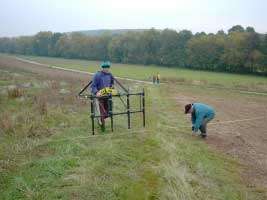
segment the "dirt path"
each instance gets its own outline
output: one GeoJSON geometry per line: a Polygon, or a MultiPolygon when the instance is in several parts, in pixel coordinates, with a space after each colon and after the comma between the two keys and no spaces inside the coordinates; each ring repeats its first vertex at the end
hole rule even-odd
{"type": "Polygon", "coordinates": [[[267,99],[259,99],[254,96],[249,96],[241,98],[236,98],[230,97],[222,98],[200,95],[195,96],[189,93],[177,94],[176,102],[181,106],[189,102],[204,102],[213,106],[216,110],[216,118],[210,124],[208,130],[209,135],[206,141],[206,143],[215,149],[225,153],[241,161],[244,165],[243,175],[247,184],[252,187],[256,185],[258,186],[267,188],[267,144],[266,146],[267,138],[267,99]]]}
{"type": "MultiPolygon", "coordinates": [[[[52,66],[45,64],[40,63],[33,61],[28,60],[16,57],[14,58],[17,60],[22,61],[22,62],[36,65],[44,67],[46,67],[59,70],[71,72],[82,74],[87,74],[91,76],[95,73],[93,73],[87,72],[73,69],[69,69],[56,66],[52,66]]],[[[114,77],[120,80],[136,82],[141,83],[149,84],[153,84],[152,82],[139,80],[126,78],[118,77],[114,77]]]]}

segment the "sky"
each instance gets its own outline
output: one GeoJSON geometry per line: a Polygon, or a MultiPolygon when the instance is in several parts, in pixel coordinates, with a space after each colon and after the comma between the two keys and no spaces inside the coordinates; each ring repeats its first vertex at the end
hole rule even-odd
{"type": "Polygon", "coordinates": [[[152,28],[160,29],[169,28],[179,31],[185,29],[190,30],[194,33],[203,31],[216,33],[217,31],[222,29],[226,31],[234,25],[250,26],[254,27],[257,32],[263,33],[267,33],[267,0],[0,0],[0,37],[9,36],[33,35],[40,31],[65,32],[84,30],[107,29],[141,29],[152,28]]]}

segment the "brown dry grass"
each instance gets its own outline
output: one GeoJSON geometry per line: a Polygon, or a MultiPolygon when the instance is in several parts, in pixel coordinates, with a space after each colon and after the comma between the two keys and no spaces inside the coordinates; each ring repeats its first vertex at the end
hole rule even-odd
{"type": "Polygon", "coordinates": [[[8,98],[12,99],[20,97],[22,97],[24,94],[25,93],[23,89],[16,87],[15,88],[9,89],[8,90],[8,98]]]}
{"type": "Polygon", "coordinates": [[[3,113],[0,117],[0,133],[3,132],[4,134],[13,132],[14,130],[14,123],[10,115],[10,114],[7,113],[3,113]]]}
{"type": "Polygon", "coordinates": [[[43,115],[47,115],[48,111],[47,101],[45,97],[42,95],[43,96],[38,95],[40,96],[34,96],[34,103],[36,108],[39,113],[39,114],[43,115]]]}
{"type": "Polygon", "coordinates": [[[54,89],[59,89],[60,88],[60,84],[59,81],[51,80],[49,83],[50,88],[56,90],[54,89]]]}
{"type": "Polygon", "coordinates": [[[52,134],[49,128],[42,123],[43,122],[36,120],[38,121],[36,121],[32,123],[31,124],[29,128],[27,133],[27,137],[31,137],[29,138],[36,137],[41,137],[46,136],[46,137],[51,135],[52,134]]]}

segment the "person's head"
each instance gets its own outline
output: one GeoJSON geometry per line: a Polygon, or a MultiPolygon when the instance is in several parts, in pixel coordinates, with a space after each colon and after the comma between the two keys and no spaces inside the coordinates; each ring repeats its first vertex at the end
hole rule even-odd
{"type": "Polygon", "coordinates": [[[193,104],[188,104],[186,105],[185,106],[185,114],[187,114],[192,113],[193,109],[193,104]]]}
{"type": "Polygon", "coordinates": [[[102,71],[106,72],[110,72],[109,71],[111,64],[109,61],[105,61],[101,63],[101,65],[102,71]]]}

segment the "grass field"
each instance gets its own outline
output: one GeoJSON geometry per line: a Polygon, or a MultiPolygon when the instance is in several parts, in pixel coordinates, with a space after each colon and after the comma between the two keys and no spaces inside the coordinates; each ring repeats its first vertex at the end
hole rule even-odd
{"type": "MultiPolygon", "coordinates": [[[[152,75],[158,72],[160,73],[163,82],[175,82],[178,84],[186,84],[198,86],[207,86],[223,88],[229,88],[233,89],[258,91],[263,92],[267,92],[267,78],[248,75],[241,75],[225,73],[221,73],[201,71],[197,71],[189,70],[178,68],[169,68],[156,66],[152,66],[120,64],[114,63],[112,66],[112,71],[116,76],[136,79],[141,80],[152,80],[152,75]]],[[[19,56],[19,57],[46,64],[53,66],[54,65],[60,67],[75,69],[95,73],[99,68],[100,62],[96,61],[91,61],[71,59],[53,58],[42,57],[28,56],[19,56]]]]}
{"type": "MultiPolygon", "coordinates": [[[[197,87],[177,85],[171,87],[167,84],[157,86],[125,83],[139,91],[144,87],[146,92],[147,126],[142,128],[139,114],[133,118],[132,130],[127,130],[127,122],[123,116],[115,120],[115,130],[112,134],[109,129],[104,135],[97,128],[97,136],[91,136],[88,103],[74,97],[81,88],[81,81],[76,81],[60,78],[56,79],[22,70],[27,64],[21,63],[22,68],[13,69],[2,66],[0,61],[0,191],[0,199],[109,199],[133,200],[154,199],[219,200],[223,199],[228,200],[266,199],[266,189],[259,186],[252,186],[243,180],[242,173],[244,166],[238,159],[215,150],[197,137],[192,137],[188,119],[184,116],[181,103],[177,103],[175,94],[202,96],[206,95],[210,98],[222,98],[226,100],[237,99],[240,103],[243,98],[251,98],[250,95],[241,94],[225,90],[201,90],[197,87]]],[[[206,72],[197,72],[182,70],[114,64],[113,71],[116,76],[120,76],[148,80],[150,75],[155,72],[160,72],[167,82],[174,79],[186,81],[198,80],[210,85],[217,84],[233,88],[237,86],[265,91],[267,82],[264,78],[206,72]]],[[[98,62],[49,58],[30,57],[31,60],[58,66],[72,68],[94,72],[97,68],[98,62]]],[[[264,102],[267,97],[259,96],[256,101],[264,102]]]]}

